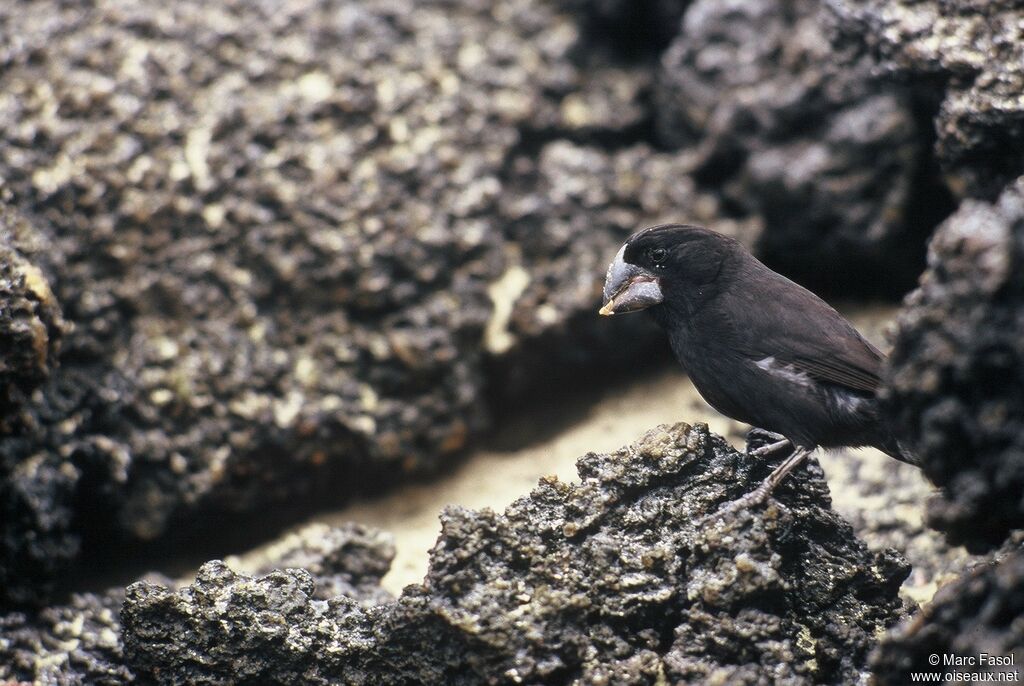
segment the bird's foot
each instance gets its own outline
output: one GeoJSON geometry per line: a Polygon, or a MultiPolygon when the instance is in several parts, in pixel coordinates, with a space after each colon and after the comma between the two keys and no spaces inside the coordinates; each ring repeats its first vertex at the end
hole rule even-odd
{"type": "Polygon", "coordinates": [[[789,443],[785,436],[771,431],[755,427],[749,430],[746,436],[746,453],[752,455],[759,457],[770,454],[774,452],[789,443]]]}
{"type": "Polygon", "coordinates": [[[724,516],[733,515],[740,511],[750,509],[762,505],[767,499],[771,491],[766,480],[755,489],[739,497],[724,504],[715,511],[714,516],[724,516]]]}
{"type": "Polygon", "coordinates": [[[761,446],[755,449],[747,451],[747,455],[758,457],[762,457],[773,453],[786,447],[791,447],[791,442],[787,439],[784,438],[776,442],[761,446]]]}
{"type": "MultiPolygon", "coordinates": [[[[757,488],[740,497],[725,504],[715,512],[716,516],[733,514],[743,509],[748,509],[763,504],[775,489],[786,477],[790,472],[801,464],[811,452],[808,448],[799,447],[777,467],[772,472],[757,488]]],[[[777,449],[782,446],[774,444],[765,448],[777,449]]],[[[755,455],[756,451],[749,454],[755,455]]]]}

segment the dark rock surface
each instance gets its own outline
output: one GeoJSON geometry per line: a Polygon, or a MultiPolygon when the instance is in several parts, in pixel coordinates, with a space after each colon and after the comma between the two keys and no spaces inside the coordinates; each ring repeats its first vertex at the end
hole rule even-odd
{"type": "Polygon", "coordinates": [[[585,40],[591,49],[609,51],[619,58],[629,61],[637,61],[657,57],[677,34],[681,17],[692,0],[569,0],[564,3],[580,16],[585,40]]]}
{"type": "MultiPolygon", "coordinates": [[[[545,334],[541,347],[576,339],[570,324],[596,306],[603,269],[595,269],[650,212],[631,203],[615,224],[517,226],[515,237],[498,205],[515,151],[542,146],[545,136],[581,137],[633,127],[643,114],[629,70],[579,70],[568,57],[579,33],[574,22],[542,2],[360,3],[297,0],[287,3],[144,3],[83,7],[46,3],[0,9],[0,24],[11,37],[0,54],[0,112],[8,123],[0,147],[0,175],[18,203],[54,228],[54,292],[76,329],[65,340],[61,370],[0,441],[8,487],[75,502],[73,538],[148,540],[213,513],[241,512],[318,495],[337,500],[400,475],[435,471],[489,425],[484,359],[514,353],[520,338],[508,332],[506,275],[524,275],[538,314],[528,325],[545,334]]],[[[576,364],[593,364],[623,336],[651,343],[653,330],[638,319],[588,331],[603,347],[580,346],[576,364]]],[[[35,526],[8,519],[14,538],[35,526]]],[[[0,569],[16,564],[6,551],[0,569]]]]}
{"type": "Polygon", "coordinates": [[[837,49],[831,40],[831,17],[817,0],[697,0],[686,11],[681,31],[665,53],[655,91],[658,133],[663,142],[697,151],[696,178],[722,195],[723,205],[736,215],[761,217],[764,227],[756,248],[770,265],[818,287],[847,293],[873,285],[880,292],[901,293],[911,286],[923,262],[923,243],[930,230],[952,209],[945,190],[928,168],[933,135],[928,117],[920,118],[912,89],[872,77],[873,60],[851,48],[837,49]]]}
{"type": "Polygon", "coordinates": [[[938,588],[958,578],[969,564],[979,558],[970,554],[961,546],[951,543],[943,533],[931,528],[925,520],[925,505],[935,492],[935,486],[916,468],[883,455],[860,451],[824,452],[818,456],[826,475],[832,495],[833,507],[852,526],[858,537],[873,550],[892,548],[899,551],[913,569],[900,590],[902,597],[919,604],[929,603],[938,588]]]}
{"type": "MultiPolygon", "coordinates": [[[[880,685],[894,686],[911,683],[911,672],[968,673],[993,674],[992,681],[1018,681],[1024,660],[1024,624],[1020,621],[1024,613],[1024,554],[1018,540],[989,562],[976,566],[956,582],[943,587],[935,596],[933,602],[912,619],[891,632],[871,656],[872,672],[880,685]],[[934,666],[928,661],[931,655],[949,655],[975,659],[975,664],[934,666]],[[1013,659],[1013,665],[1001,664],[982,658],[983,654],[1002,660],[1013,659]],[[1016,671],[1016,680],[996,676],[1016,671]]],[[[945,683],[970,681],[972,679],[954,677],[945,683]]]]}
{"type": "Polygon", "coordinates": [[[119,686],[131,681],[132,675],[124,663],[121,645],[119,615],[124,596],[123,588],[102,594],[84,593],[75,595],[68,604],[45,608],[34,615],[16,611],[0,615],[0,684],[34,683],[49,686],[119,686]]]}
{"type": "Polygon", "coordinates": [[[315,600],[315,583],[306,572],[290,570],[255,579],[235,574],[218,562],[205,565],[193,585],[177,591],[144,582],[129,587],[123,612],[126,661],[139,676],[162,683],[251,681],[269,683],[585,683],[644,684],[706,681],[795,683],[856,681],[877,635],[904,615],[897,589],[909,570],[896,552],[870,553],[829,506],[828,490],[816,463],[794,475],[766,505],[726,515],[716,511],[722,503],[752,488],[771,467],[742,457],[704,427],[681,425],[653,430],[630,447],[607,455],[589,454],[579,460],[580,484],[547,479],[501,514],[447,509],[424,585],[409,587],[397,601],[366,609],[346,599],[315,600]]]}
{"type": "Polygon", "coordinates": [[[1019,97],[1024,90],[1024,9],[1017,0],[828,0],[827,4],[839,18],[844,32],[879,59],[881,72],[906,81],[928,84],[942,99],[935,123],[938,136],[936,154],[950,177],[950,184],[959,194],[994,199],[1005,185],[1024,172],[1024,101],[1019,97]]]}
{"type": "Polygon", "coordinates": [[[1024,489],[1024,182],[1021,178],[993,204],[968,200],[936,233],[930,245],[929,266],[918,289],[909,296],[898,318],[885,397],[906,442],[920,455],[924,472],[943,492],[929,503],[928,516],[930,523],[975,550],[1000,544],[1010,529],[1024,527],[1024,503],[1019,496],[1024,489]]]}
{"type": "MultiPolygon", "coordinates": [[[[113,686],[129,682],[134,676],[124,662],[121,640],[121,607],[125,597],[124,589],[112,589],[104,593],[75,594],[68,604],[45,608],[37,613],[12,612],[0,616],[0,683],[29,682],[55,686],[113,686]]],[[[312,526],[285,538],[267,549],[262,557],[264,566],[253,571],[264,575],[277,568],[304,567],[301,571],[273,573],[300,575],[316,586],[315,598],[335,598],[334,603],[350,602],[368,608],[391,600],[391,595],[380,588],[380,579],[387,570],[394,555],[394,547],[386,534],[353,524],[335,528],[312,526]]],[[[174,588],[175,582],[165,577],[150,574],[146,582],[174,588]]]]}
{"type": "MultiPolygon", "coordinates": [[[[60,367],[0,437],[3,488],[52,505],[57,522],[7,517],[2,534],[11,542],[47,526],[64,538],[48,551],[1,550],[0,575],[28,555],[45,561],[29,579],[41,588],[85,545],[125,547],[241,513],[276,512],[281,504],[332,500],[440,469],[491,425],[491,414],[535,389],[568,387],[582,376],[665,347],[662,338],[641,316],[608,323],[592,316],[607,261],[627,234],[645,224],[683,218],[738,236],[793,275],[826,274],[829,285],[886,291],[915,274],[922,236],[945,205],[919,207],[931,134],[915,117],[910,96],[899,87],[866,80],[863,65],[839,67],[811,2],[728,3],[644,0],[633,28],[620,22],[628,4],[615,2],[555,4],[542,0],[398,2],[329,0],[207,3],[146,1],[82,6],[48,2],[0,8],[0,26],[9,37],[0,53],[0,174],[15,204],[57,237],[35,259],[75,329],[64,337],[60,367]],[[659,68],[652,66],[670,31],[681,30],[659,68]]],[[[3,592],[0,603],[32,601],[3,592]]]]}
{"type": "MultiPolygon", "coordinates": [[[[4,203],[5,194],[0,193],[0,433],[7,434],[31,419],[28,407],[33,404],[36,390],[49,377],[58,357],[61,340],[67,328],[47,277],[36,262],[48,258],[53,246],[49,236],[39,230],[24,216],[4,203]]],[[[63,561],[78,553],[78,540],[69,531],[73,513],[73,486],[80,474],[75,467],[36,451],[30,444],[22,447],[30,455],[22,460],[0,451],[0,607],[6,601],[22,604],[34,602],[44,595],[63,561]]]]}
{"type": "MultiPolygon", "coordinates": [[[[261,551],[258,563],[250,574],[265,574],[277,569],[302,568],[312,576],[316,586],[315,597],[324,600],[338,596],[349,597],[369,607],[391,599],[391,595],[381,588],[381,579],[389,571],[396,552],[391,536],[378,530],[354,523],[346,523],[333,528],[320,523],[307,526],[282,538],[261,551]]],[[[234,560],[226,560],[232,569],[239,569],[234,560]]]]}
{"type": "Polygon", "coordinates": [[[47,277],[33,261],[38,257],[43,257],[53,248],[49,237],[41,233],[23,216],[7,204],[0,192],[0,302],[0,409],[4,415],[15,410],[48,377],[58,358],[61,339],[67,327],[47,277]]]}

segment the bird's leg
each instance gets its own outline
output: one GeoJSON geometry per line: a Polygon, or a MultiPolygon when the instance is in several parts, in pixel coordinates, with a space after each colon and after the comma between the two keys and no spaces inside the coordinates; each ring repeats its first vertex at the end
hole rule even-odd
{"type": "Polygon", "coordinates": [[[753,436],[760,437],[777,441],[785,439],[783,434],[756,427],[753,427],[748,433],[748,440],[753,436]]]}
{"type": "Polygon", "coordinates": [[[747,453],[748,455],[756,457],[762,457],[775,452],[787,446],[791,446],[789,439],[783,438],[776,442],[762,446],[747,453]]]}
{"type": "Polygon", "coordinates": [[[784,447],[792,445],[784,435],[755,427],[750,430],[746,437],[746,454],[756,457],[762,457],[771,454],[784,447]]]}
{"type": "Polygon", "coordinates": [[[803,462],[810,453],[810,449],[798,446],[793,453],[788,457],[754,490],[729,503],[715,514],[726,514],[763,503],[772,492],[785,478],[789,473],[803,462]]]}
{"type": "Polygon", "coordinates": [[[754,498],[753,502],[759,502],[764,500],[786,477],[790,472],[802,463],[811,452],[809,449],[802,447],[797,447],[795,451],[774,470],[765,480],[761,485],[750,494],[754,498]]]}

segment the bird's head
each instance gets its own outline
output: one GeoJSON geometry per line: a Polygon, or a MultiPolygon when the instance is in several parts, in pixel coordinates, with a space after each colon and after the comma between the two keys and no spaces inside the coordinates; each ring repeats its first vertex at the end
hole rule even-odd
{"type": "Polygon", "coordinates": [[[608,316],[641,310],[663,303],[668,299],[691,300],[706,293],[706,286],[716,280],[729,256],[734,252],[736,243],[733,239],[701,227],[687,225],[671,224],[646,228],[632,235],[618,252],[608,269],[603,292],[604,302],[599,314],[608,316]]]}

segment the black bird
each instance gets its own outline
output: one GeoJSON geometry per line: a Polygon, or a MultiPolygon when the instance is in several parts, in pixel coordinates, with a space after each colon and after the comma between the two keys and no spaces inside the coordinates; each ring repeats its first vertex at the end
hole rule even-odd
{"type": "Polygon", "coordinates": [[[735,240],[701,227],[673,224],[642,229],[627,240],[608,269],[601,315],[612,315],[646,309],[667,333],[673,353],[704,399],[721,414],[780,435],[777,442],[753,452],[759,456],[792,445],[794,451],[751,496],[763,498],[816,447],[872,446],[897,459],[914,464],[914,458],[896,440],[881,413],[876,395],[884,356],[843,317],[815,294],[766,267],[735,240]]]}

